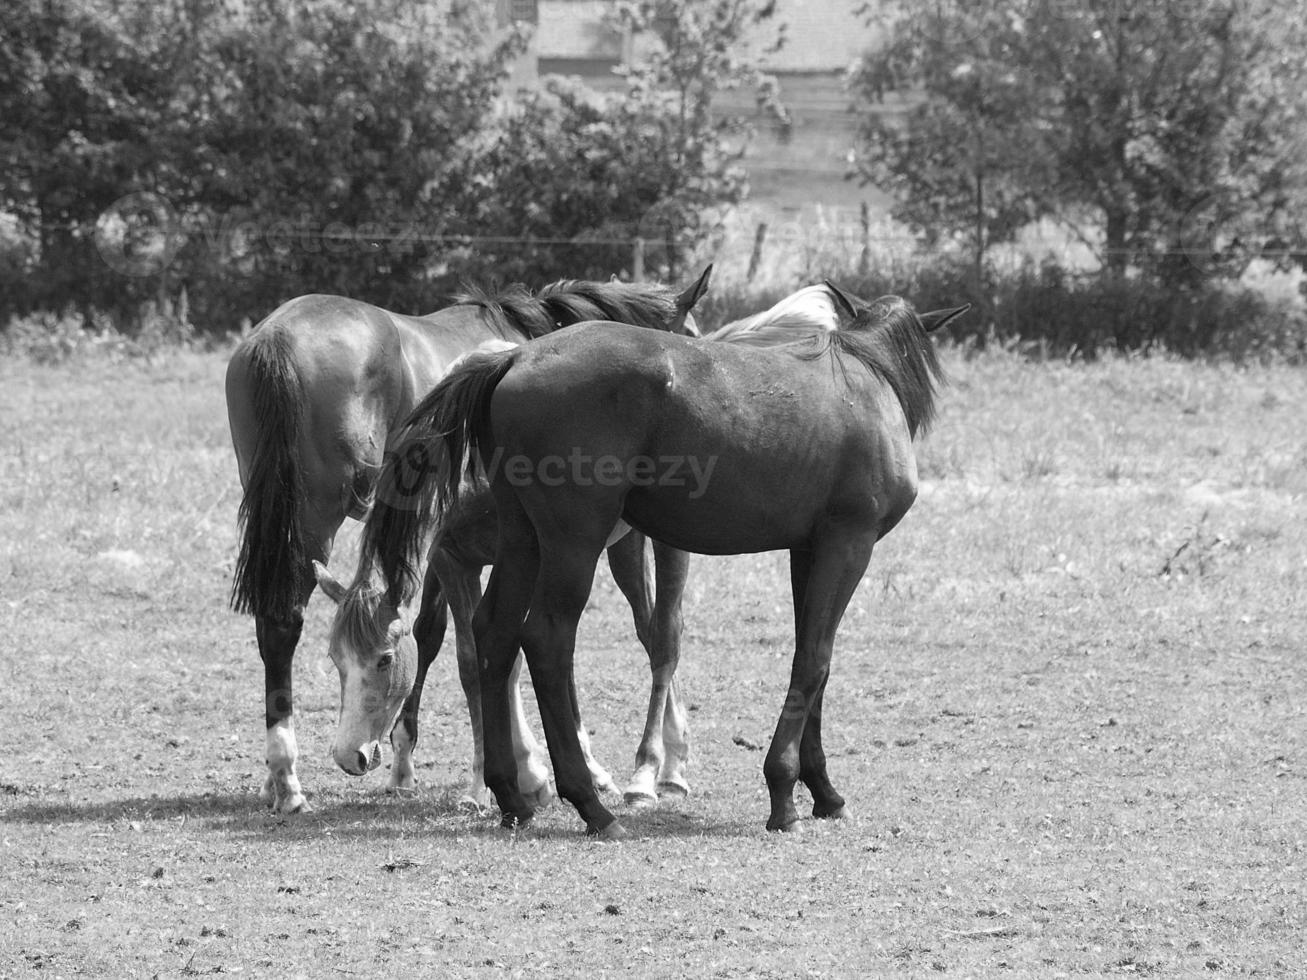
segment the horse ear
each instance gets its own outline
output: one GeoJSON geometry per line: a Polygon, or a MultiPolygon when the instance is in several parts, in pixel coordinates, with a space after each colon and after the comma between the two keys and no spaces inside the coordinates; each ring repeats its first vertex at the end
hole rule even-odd
{"type": "Polygon", "coordinates": [[[920,319],[926,332],[931,332],[941,328],[970,309],[972,305],[968,303],[959,307],[928,312],[920,315],[920,319]]]}
{"type": "Polygon", "coordinates": [[[854,320],[857,316],[857,310],[852,298],[830,280],[825,280],[824,284],[836,300],[837,313],[854,320]]]}
{"type": "Polygon", "coordinates": [[[676,306],[678,313],[688,314],[707,291],[714,265],[709,264],[694,283],[684,289],[676,298],[676,306]]]}
{"type": "Polygon", "coordinates": [[[329,571],[326,566],[315,560],[313,564],[314,573],[318,583],[324,594],[336,604],[340,604],[346,593],[346,589],[329,571]]]}

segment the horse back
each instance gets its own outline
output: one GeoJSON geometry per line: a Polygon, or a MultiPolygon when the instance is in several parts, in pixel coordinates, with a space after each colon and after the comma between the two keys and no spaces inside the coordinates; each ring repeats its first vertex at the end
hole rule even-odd
{"type": "Polygon", "coordinates": [[[682,338],[607,324],[586,324],[530,344],[496,390],[491,409],[493,432],[506,460],[517,453],[535,461],[562,456],[567,479],[592,485],[617,482],[610,475],[621,469],[626,518],[635,526],[670,545],[700,552],[760,551],[801,546],[831,518],[889,529],[916,497],[916,468],[907,425],[893,392],[859,364],[837,364],[832,355],[805,359],[786,349],[747,348],[682,338]]]}

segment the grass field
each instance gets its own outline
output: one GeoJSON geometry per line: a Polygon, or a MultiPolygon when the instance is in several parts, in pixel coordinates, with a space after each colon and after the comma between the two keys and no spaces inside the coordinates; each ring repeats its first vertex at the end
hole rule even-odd
{"type": "MultiPolygon", "coordinates": [[[[455,805],[469,766],[467,725],[448,650],[434,668],[423,720],[417,799],[386,798],[383,771],[351,781],[327,757],[339,688],[323,647],[328,604],[315,598],[296,670],[302,774],[314,811],[284,820],[262,811],[262,676],[251,623],[226,611],[238,489],[221,396],[222,354],[171,353],[151,361],[82,357],[57,365],[0,360],[0,711],[6,735],[0,777],[0,976],[645,975],[649,977],[1229,975],[1303,976],[1307,910],[1307,394],[1302,371],[1110,358],[1095,364],[1028,363],[1011,354],[950,351],[940,425],[920,447],[923,493],[904,523],[880,546],[838,638],[823,725],[833,774],[854,819],[771,836],[760,764],[787,687],[791,634],[786,563],[780,554],[694,561],[681,678],[693,711],[692,797],[648,813],[614,806],[633,838],[612,846],[586,841],[574,811],[555,805],[516,838],[455,805]]],[[[647,670],[606,569],[598,577],[577,654],[581,695],[597,753],[620,781],[627,774],[644,708],[647,670]]],[[[351,527],[333,565],[348,572],[351,527]]]]}

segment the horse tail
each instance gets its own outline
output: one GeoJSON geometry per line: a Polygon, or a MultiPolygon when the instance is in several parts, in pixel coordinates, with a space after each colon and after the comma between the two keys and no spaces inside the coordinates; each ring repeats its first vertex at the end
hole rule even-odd
{"type": "Polygon", "coordinates": [[[417,590],[425,533],[446,509],[457,502],[462,481],[479,456],[482,444],[488,439],[490,402],[494,391],[515,362],[516,349],[473,352],[457,363],[409,415],[379,475],[374,505],[366,521],[361,540],[360,571],[375,566],[383,575],[389,600],[396,604],[409,601],[417,590]]]}
{"type": "Polygon", "coordinates": [[[304,414],[303,395],[287,334],[275,329],[264,329],[250,342],[246,364],[247,384],[253,398],[252,413],[255,445],[238,514],[241,542],[235,568],[230,604],[235,611],[280,620],[289,619],[299,603],[307,557],[299,506],[304,498],[304,480],[297,449],[304,414]]]}

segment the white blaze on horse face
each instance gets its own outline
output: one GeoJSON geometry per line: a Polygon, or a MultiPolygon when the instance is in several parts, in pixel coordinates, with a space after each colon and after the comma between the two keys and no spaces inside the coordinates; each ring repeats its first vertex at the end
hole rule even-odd
{"type": "Polygon", "coordinates": [[[331,653],[341,677],[341,707],[332,753],[334,760],[345,771],[354,775],[361,775],[376,768],[381,762],[381,743],[391,731],[412,687],[417,656],[416,645],[407,624],[397,618],[389,626],[383,644],[376,650],[361,651],[353,649],[341,639],[333,636],[331,653]]]}

